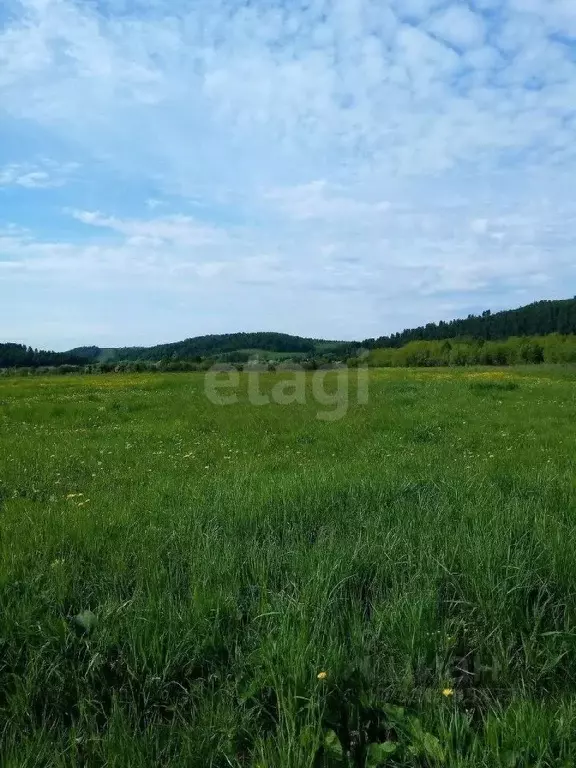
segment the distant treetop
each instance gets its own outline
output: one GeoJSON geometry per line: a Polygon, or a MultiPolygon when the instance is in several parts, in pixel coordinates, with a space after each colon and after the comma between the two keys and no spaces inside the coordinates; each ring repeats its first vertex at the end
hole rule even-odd
{"type": "Polygon", "coordinates": [[[374,348],[401,347],[412,341],[430,341],[459,338],[489,341],[494,340],[502,340],[510,337],[537,336],[555,333],[566,334],[576,334],[576,299],[541,301],[516,309],[493,313],[488,309],[480,315],[470,315],[465,319],[458,319],[447,322],[441,321],[376,339],[368,339],[363,342],[363,346],[374,348]]]}

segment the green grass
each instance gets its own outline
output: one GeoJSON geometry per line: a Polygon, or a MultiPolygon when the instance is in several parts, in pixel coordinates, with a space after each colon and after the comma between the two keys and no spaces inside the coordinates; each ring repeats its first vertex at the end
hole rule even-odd
{"type": "MultiPolygon", "coordinates": [[[[214,406],[204,397],[202,374],[125,375],[0,380],[0,765],[15,768],[31,766],[234,766],[300,768],[319,766],[573,766],[576,762],[576,438],[574,370],[539,367],[502,371],[371,370],[369,405],[351,404],[345,419],[321,421],[311,396],[306,405],[214,406]]],[[[281,374],[265,374],[266,387],[274,386],[281,374]]]]}

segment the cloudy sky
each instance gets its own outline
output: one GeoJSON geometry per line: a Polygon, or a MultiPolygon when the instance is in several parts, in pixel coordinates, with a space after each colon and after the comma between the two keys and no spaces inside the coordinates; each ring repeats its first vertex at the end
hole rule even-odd
{"type": "Polygon", "coordinates": [[[137,0],[2,0],[0,7],[0,339],[59,349],[90,342],[102,345],[151,344],[206,333],[271,330],[342,339],[372,337],[424,322],[576,294],[576,2],[572,0],[137,0]]]}

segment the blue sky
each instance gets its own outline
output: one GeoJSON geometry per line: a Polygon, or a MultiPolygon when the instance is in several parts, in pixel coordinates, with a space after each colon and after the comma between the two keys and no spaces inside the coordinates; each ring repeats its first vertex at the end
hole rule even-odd
{"type": "Polygon", "coordinates": [[[576,140],[576,3],[572,0],[289,0],[4,0],[0,9],[0,338],[58,349],[93,343],[103,346],[158,343],[204,333],[271,330],[334,338],[366,338],[434,320],[576,294],[576,140]]]}

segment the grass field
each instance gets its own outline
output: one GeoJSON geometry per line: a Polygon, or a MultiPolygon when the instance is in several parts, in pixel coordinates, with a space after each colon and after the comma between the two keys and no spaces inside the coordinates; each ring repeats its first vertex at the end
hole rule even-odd
{"type": "MultiPolygon", "coordinates": [[[[352,393],[348,414],[339,421],[318,420],[311,396],[305,405],[214,405],[205,398],[201,373],[0,379],[0,765],[11,768],[30,766],[234,766],[300,768],[319,766],[573,766],[576,762],[576,371],[541,367],[505,370],[372,370],[368,405],[357,405],[352,393]]],[[[280,373],[263,375],[266,388],[277,383],[280,373]]]]}

